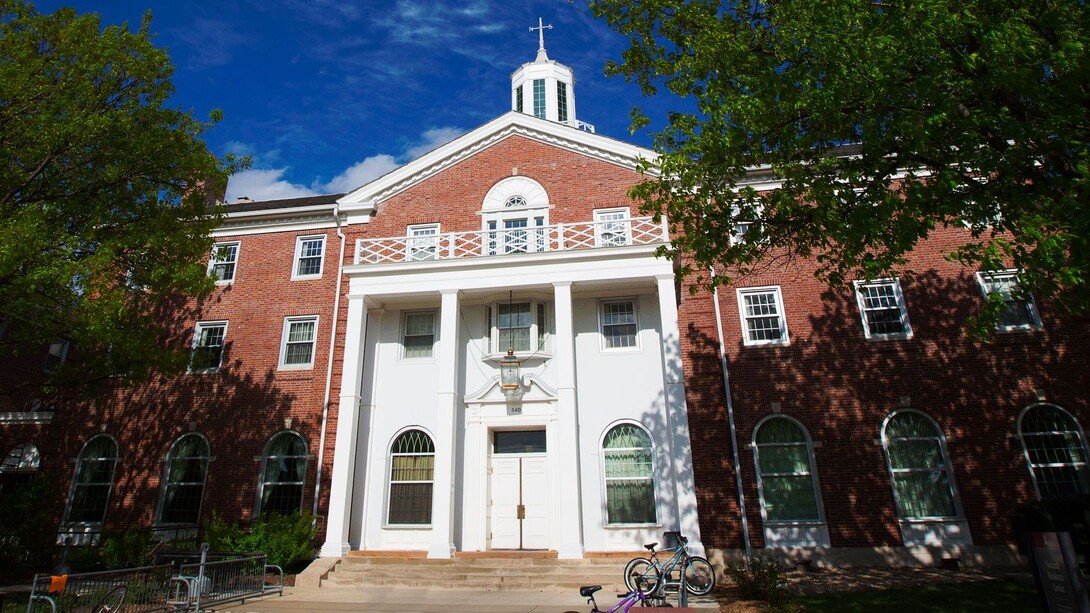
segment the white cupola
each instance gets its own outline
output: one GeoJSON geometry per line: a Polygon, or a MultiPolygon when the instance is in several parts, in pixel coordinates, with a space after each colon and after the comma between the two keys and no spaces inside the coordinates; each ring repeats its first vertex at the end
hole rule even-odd
{"type": "Polygon", "coordinates": [[[544,29],[552,29],[552,25],[543,25],[540,18],[538,27],[529,27],[530,31],[539,30],[539,47],[535,61],[521,66],[511,75],[512,87],[512,107],[514,111],[593,132],[595,127],[576,120],[574,86],[574,77],[572,69],[548,58],[544,45],[544,29]]]}

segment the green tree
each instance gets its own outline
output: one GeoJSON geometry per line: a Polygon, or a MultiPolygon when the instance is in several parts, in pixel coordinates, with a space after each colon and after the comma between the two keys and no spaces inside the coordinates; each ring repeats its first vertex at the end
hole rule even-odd
{"type": "Polygon", "coordinates": [[[69,339],[79,364],[61,364],[46,386],[102,381],[117,375],[143,377],[152,372],[177,370],[185,365],[185,344],[171,343],[171,319],[163,311],[210,292],[213,285],[202,262],[211,248],[209,236],[221,213],[213,204],[235,161],[220,161],[209,152],[200,135],[220,118],[215,112],[207,123],[194,119],[191,112],[168,108],[173,68],[166,51],[153,45],[149,12],[136,32],[125,25],[102,28],[98,14],[80,15],[68,8],[44,16],[27,3],[0,0],[0,318],[3,324],[0,355],[34,355],[56,338],[69,339]]]}
{"type": "MultiPolygon", "coordinates": [[[[1021,268],[1023,287],[1074,312],[1086,312],[1090,304],[1087,274],[1090,267],[1090,13],[1084,0],[1017,1],[1011,0],[789,0],[737,2],[712,0],[591,0],[592,12],[629,39],[621,60],[607,64],[607,72],[638,83],[647,96],[664,89],[680,98],[678,109],[654,136],[659,168],[632,193],[649,210],[666,214],[677,233],[676,249],[690,254],[698,273],[715,265],[718,277],[701,276],[703,283],[722,283],[791,257],[815,258],[818,276],[835,289],[854,279],[906,273],[906,256],[924,239],[942,227],[968,228],[967,237],[946,256],[978,269],[1021,268]],[[730,240],[740,224],[752,223],[743,242],[730,240]],[[761,192],[753,188],[754,177],[781,189],[761,192]]],[[[1002,306],[992,300],[978,321],[982,330],[1002,306]]],[[[634,129],[649,126],[649,119],[635,109],[634,129]]]]}

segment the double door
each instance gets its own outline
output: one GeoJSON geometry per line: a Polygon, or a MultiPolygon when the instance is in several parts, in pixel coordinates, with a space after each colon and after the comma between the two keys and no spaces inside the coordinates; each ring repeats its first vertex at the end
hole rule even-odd
{"type": "Polygon", "coordinates": [[[545,452],[535,453],[493,453],[490,464],[490,513],[491,549],[548,549],[549,543],[547,508],[548,500],[547,458],[545,452]]]}

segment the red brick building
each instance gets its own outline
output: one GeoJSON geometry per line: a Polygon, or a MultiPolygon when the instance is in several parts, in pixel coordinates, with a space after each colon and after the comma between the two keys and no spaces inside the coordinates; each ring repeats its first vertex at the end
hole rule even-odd
{"type": "MultiPolygon", "coordinates": [[[[209,263],[218,290],[175,323],[194,346],[190,372],[89,402],[55,407],[33,398],[11,398],[0,414],[3,479],[16,482],[33,473],[53,479],[61,501],[54,511],[60,535],[87,534],[138,524],[168,533],[189,532],[212,513],[248,521],[264,512],[304,509],[322,521],[322,556],[339,556],[349,549],[426,551],[433,557],[496,549],[550,549],[565,557],[633,549],[678,528],[716,559],[764,549],[836,563],[916,563],[954,555],[964,562],[1010,560],[1014,551],[1009,516],[1016,505],[1042,497],[1087,493],[1087,321],[1060,318],[1048,304],[1016,299],[1017,274],[961,269],[941,256],[964,238],[954,229],[936,233],[912,258],[913,278],[858,283],[827,300],[805,261],[743,280],[712,295],[675,286],[672,263],[653,254],[669,237],[664,225],[642,216],[627,196],[649,151],[598,135],[575,117],[574,77],[542,51],[512,75],[512,111],[347,194],[229,205],[209,263]],[[1009,297],[1001,327],[987,344],[972,339],[961,328],[990,290],[1009,297]]],[[[40,365],[27,360],[6,371],[9,377],[37,378],[40,365]]],[[[67,347],[55,346],[40,361],[67,359],[67,347]]]]}

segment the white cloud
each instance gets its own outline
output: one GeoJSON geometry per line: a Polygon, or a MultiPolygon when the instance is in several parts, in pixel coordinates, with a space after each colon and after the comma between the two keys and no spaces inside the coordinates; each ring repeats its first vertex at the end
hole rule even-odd
{"type": "Polygon", "coordinates": [[[463,129],[452,127],[442,127],[427,130],[422,135],[424,142],[416,146],[407,149],[405,154],[409,161],[416,158],[431,151],[436,148],[453,140],[465,132],[463,129]]]}
{"type": "Polygon", "coordinates": [[[379,177],[396,168],[400,165],[393,156],[386,154],[378,154],[367,158],[353,165],[326,183],[319,186],[320,190],[327,193],[334,193],[349,192],[379,177]]]}
{"type": "Polygon", "coordinates": [[[230,203],[241,197],[247,197],[256,201],[261,201],[303,197],[318,194],[306,187],[281,179],[288,168],[278,169],[249,169],[233,175],[229,179],[226,192],[226,201],[230,203]]]}
{"type": "MultiPolygon", "coordinates": [[[[229,177],[226,197],[228,203],[242,196],[257,201],[261,201],[350,192],[388,173],[406,162],[413,160],[462,135],[465,130],[450,126],[430,129],[421,134],[419,143],[407,148],[399,155],[381,153],[370,156],[352,165],[326,183],[316,178],[309,187],[285,180],[284,176],[288,171],[288,167],[274,168],[252,168],[229,177]]],[[[257,165],[263,165],[260,161],[271,161],[276,155],[260,154],[248,143],[232,142],[227,145],[229,150],[236,153],[251,155],[257,165]]]]}

